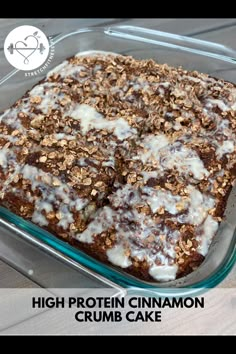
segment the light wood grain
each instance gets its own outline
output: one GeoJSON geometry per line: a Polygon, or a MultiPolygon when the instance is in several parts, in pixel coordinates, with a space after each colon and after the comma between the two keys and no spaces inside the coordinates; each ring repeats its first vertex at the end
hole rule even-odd
{"type": "Polygon", "coordinates": [[[130,25],[144,27],[163,31],[177,34],[188,35],[192,36],[195,34],[204,32],[211,31],[217,28],[222,28],[236,24],[236,18],[228,19],[211,19],[207,18],[203,19],[163,19],[153,18],[155,19],[149,18],[151,19],[133,19],[126,21],[122,21],[122,25],[130,25]]]}
{"type": "Polygon", "coordinates": [[[0,288],[34,288],[39,286],[36,284],[31,280],[26,277],[4,262],[0,260],[0,288]]]}
{"type": "MultiPolygon", "coordinates": [[[[172,33],[194,36],[197,38],[201,38],[214,41],[228,45],[236,49],[235,37],[236,38],[235,34],[236,18],[228,19],[167,19],[156,18],[144,19],[128,19],[128,20],[119,18],[81,19],[47,19],[38,19],[0,19],[0,52],[3,47],[4,40],[9,32],[16,27],[22,25],[33,25],[40,28],[49,36],[54,36],[60,33],[66,33],[83,27],[94,26],[127,25],[139,26],[143,27],[150,28],[172,33]],[[220,27],[220,31],[216,29],[220,27]]],[[[0,78],[1,78],[13,69],[4,57],[0,62],[0,78]]]]}
{"type": "MultiPolygon", "coordinates": [[[[4,19],[0,19],[0,44],[9,32],[18,26],[26,25],[30,25],[35,26],[39,28],[47,34],[47,36],[52,36],[64,32],[66,33],[83,27],[93,26],[114,23],[123,21],[117,17],[117,19],[113,18],[102,18],[94,19],[90,18],[86,19],[73,18],[69,19],[55,19],[49,18],[27,19],[21,18],[23,19],[10,19],[12,20],[4,19]]],[[[0,45],[1,49],[4,46],[0,45]]]]}
{"type": "Polygon", "coordinates": [[[227,30],[223,28],[225,27],[236,25],[236,18],[228,19],[163,19],[159,18],[141,19],[132,19],[128,20],[119,18],[81,19],[75,19],[12,19],[11,20],[5,19],[0,19],[0,48],[2,48],[4,39],[9,32],[16,27],[22,25],[32,25],[38,27],[42,30],[49,36],[55,35],[60,33],[69,32],[84,27],[102,25],[131,25],[155,29],[174,33],[194,36],[195,35],[200,36],[199,32],[205,32],[214,30],[217,28],[222,28],[220,31],[227,33],[232,33],[231,29],[227,30]]]}
{"type": "Polygon", "coordinates": [[[236,264],[232,269],[229,274],[218,286],[220,288],[235,288],[236,290],[236,264]]]}
{"type": "Polygon", "coordinates": [[[196,35],[196,37],[202,39],[210,41],[219,43],[232,48],[236,50],[236,26],[231,26],[226,28],[209,32],[203,33],[205,34],[200,34],[196,35]]]}

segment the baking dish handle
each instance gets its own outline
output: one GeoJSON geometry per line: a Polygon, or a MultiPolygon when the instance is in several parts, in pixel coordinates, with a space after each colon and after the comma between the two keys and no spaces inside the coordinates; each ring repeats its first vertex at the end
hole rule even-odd
{"type": "Polygon", "coordinates": [[[190,51],[194,53],[213,57],[217,58],[222,59],[222,57],[231,61],[236,61],[236,51],[221,44],[216,43],[199,39],[189,37],[156,30],[133,26],[127,26],[124,25],[120,26],[112,26],[105,29],[105,33],[110,36],[118,37],[131,40],[130,39],[147,43],[160,46],[163,46],[175,49],[177,48],[186,51],[190,51]]]}

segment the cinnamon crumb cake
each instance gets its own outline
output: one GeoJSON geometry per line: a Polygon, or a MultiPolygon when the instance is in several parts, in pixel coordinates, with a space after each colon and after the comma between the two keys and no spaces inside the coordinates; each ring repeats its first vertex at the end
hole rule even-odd
{"type": "Polygon", "coordinates": [[[112,264],[144,280],[168,281],[186,275],[200,265],[206,255],[223,216],[228,196],[235,178],[236,88],[234,84],[198,72],[156,63],[152,60],[137,60],[129,56],[98,54],[73,56],[50,72],[45,79],[35,86],[0,116],[0,204],[18,215],[44,228],[65,241],[104,262],[112,264]]]}

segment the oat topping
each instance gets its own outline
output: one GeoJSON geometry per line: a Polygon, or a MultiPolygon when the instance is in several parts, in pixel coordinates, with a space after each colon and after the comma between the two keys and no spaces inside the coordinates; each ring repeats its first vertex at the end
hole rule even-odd
{"type": "Polygon", "coordinates": [[[224,213],[227,198],[235,178],[236,88],[234,84],[194,71],[190,72],[180,68],[175,68],[149,60],[137,60],[128,56],[97,53],[93,55],[77,55],[64,62],[48,74],[46,79],[42,81],[0,116],[0,196],[1,204],[24,218],[28,219],[101,260],[115,265],[145,280],[169,281],[193,271],[204,259],[224,213]]]}

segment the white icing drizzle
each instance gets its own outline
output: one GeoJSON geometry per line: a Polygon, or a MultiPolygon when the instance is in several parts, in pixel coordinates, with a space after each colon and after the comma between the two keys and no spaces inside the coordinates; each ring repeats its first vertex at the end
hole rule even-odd
{"type": "Polygon", "coordinates": [[[236,101],[231,107],[231,109],[236,110],[236,101]]]}
{"type": "Polygon", "coordinates": [[[73,195],[71,190],[68,185],[63,183],[57,178],[35,167],[26,164],[20,171],[24,179],[27,179],[31,181],[31,187],[34,192],[37,189],[39,189],[41,193],[41,197],[37,198],[35,204],[35,210],[32,216],[32,221],[33,221],[41,226],[45,226],[48,225],[48,221],[42,213],[42,211],[48,212],[54,210],[55,205],[58,209],[57,214],[59,218],[58,226],[60,226],[64,229],[67,229],[70,224],[74,221],[73,214],[69,211],[73,208],[80,210],[88,204],[88,200],[79,198],[77,196],[73,195]]]}
{"type": "Polygon", "coordinates": [[[41,226],[46,226],[48,225],[48,221],[44,215],[43,216],[42,211],[39,207],[38,209],[36,204],[35,206],[35,209],[33,214],[32,215],[32,221],[37,224],[41,226]]]}
{"type": "MultiPolygon", "coordinates": [[[[174,215],[178,213],[178,208],[177,210],[176,205],[180,202],[182,198],[181,197],[177,195],[177,196],[173,195],[171,192],[164,190],[156,190],[152,188],[148,187],[144,187],[143,186],[142,191],[143,192],[149,196],[143,196],[143,199],[146,200],[148,205],[150,206],[153,213],[156,213],[159,208],[163,207],[170,213],[174,215]]],[[[187,206],[186,202],[185,205],[184,210],[187,206]]]]}
{"type": "Polygon", "coordinates": [[[16,108],[12,108],[11,110],[4,111],[6,112],[0,117],[0,121],[5,124],[11,127],[11,128],[25,131],[25,129],[22,125],[17,115],[20,111],[20,110],[16,108]]]}
{"type": "Polygon", "coordinates": [[[159,157],[159,152],[163,147],[168,146],[169,142],[166,136],[164,135],[158,134],[160,135],[152,135],[146,136],[143,140],[142,144],[144,147],[144,151],[140,156],[141,161],[144,163],[145,163],[152,157],[154,157],[157,161],[159,157]]]}
{"type": "Polygon", "coordinates": [[[133,88],[133,90],[137,92],[138,91],[142,90],[143,92],[152,93],[154,90],[154,92],[158,92],[160,96],[164,96],[165,92],[165,89],[168,89],[170,86],[170,82],[158,82],[160,83],[155,82],[151,83],[142,79],[138,77],[132,81],[127,80],[127,85],[121,89],[118,87],[117,86],[113,88],[115,90],[112,92],[120,92],[121,95],[123,89],[123,91],[126,91],[128,88],[128,86],[133,88]]]}
{"type": "Polygon", "coordinates": [[[8,165],[8,161],[9,149],[3,148],[0,151],[0,165],[2,168],[6,168],[8,165]]]}
{"type": "Polygon", "coordinates": [[[75,136],[63,133],[57,133],[59,134],[54,134],[53,137],[58,141],[63,139],[70,140],[76,140],[76,137],[75,136]]]}
{"type": "Polygon", "coordinates": [[[79,104],[72,108],[72,110],[69,114],[73,119],[80,120],[82,134],[86,134],[89,130],[94,129],[99,130],[106,129],[112,131],[116,135],[119,140],[123,140],[129,137],[133,134],[137,133],[136,129],[130,127],[127,121],[122,118],[117,119],[112,121],[105,119],[103,115],[99,113],[92,107],[86,104],[79,104]]]}
{"type": "Polygon", "coordinates": [[[141,174],[143,177],[143,179],[145,183],[151,178],[157,178],[158,176],[158,172],[156,171],[142,171],[141,174]]]}
{"type": "Polygon", "coordinates": [[[11,111],[12,110],[8,109],[7,110],[6,109],[4,113],[0,115],[0,122],[2,122],[4,117],[8,116],[8,115],[11,111]]]}
{"type": "Polygon", "coordinates": [[[75,201],[75,208],[77,211],[81,211],[88,203],[88,200],[87,199],[77,198],[75,201]]]}
{"type": "Polygon", "coordinates": [[[110,167],[114,168],[115,167],[115,163],[114,158],[110,157],[111,158],[107,161],[102,162],[102,166],[104,167],[108,166],[106,167],[110,167]]]}
{"type": "Polygon", "coordinates": [[[218,229],[218,223],[211,217],[213,216],[208,215],[204,222],[199,228],[197,232],[200,235],[196,238],[199,242],[198,252],[204,256],[206,256],[207,253],[212,240],[218,229]]]}
{"type": "Polygon", "coordinates": [[[222,101],[224,100],[216,99],[207,99],[206,102],[207,102],[206,107],[208,108],[212,108],[212,106],[216,106],[221,110],[224,112],[229,110],[230,108],[231,110],[231,107],[227,105],[222,101]]]}
{"type": "Polygon", "coordinates": [[[107,250],[106,255],[107,253],[108,260],[115,265],[125,268],[129,267],[132,263],[128,256],[125,253],[125,249],[121,244],[117,244],[119,245],[116,245],[112,248],[107,250]]]}
{"type": "MultiPolygon", "coordinates": [[[[46,83],[46,82],[41,84],[34,87],[30,92],[30,96],[33,97],[40,97],[41,99],[40,103],[36,103],[36,107],[41,110],[44,114],[48,114],[50,110],[54,109],[55,110],[60,108],[60,110],[63,109],[60,105],[59,102],[65,95],[63,93],[59,93],[57,87],[58,86],[53,83],[46,83]]],[[[28,101],[28,105],[29,106],[25,105],[24,110],[27,114],[28,112],[30,107],[28,101]]]]}
{"type": "Polygon", "coordinates": [[[116,53],[108,51],[96,50],[87,50],[89,51],[78,52],[75,56],[75,57],[92,56],[110,55],[114,56],[115,55],[119,55],[116,53]]]}
{"type": "Polygon", "coordinates": [[[183,79],[186,79],[192,81],[196,83],[200,83],[202,87],[203,85],[204,89],[207,85],[207,82],[199,78],[194,77],[190,75],[183,75],[183,79]]]}
{"type": "Polygon", "coordinates": [[[229,140],[225,140],[225,142],[224,140],[221,146],[220,143],[216,151],[216,155],[221,158],[224,154],[231,153],[234,151],[234,142],[229,140]]]}
{"type": "Polygon", "coordinates": [[[51,75],[56,73],[60,74],[60,77],[63,78],[68,77],[72,77],[76,79],[76,80],[83,81],[86,79],[84,78],[80,78],[78,74],[82,71],[87,69],[83,66],[77,66],[73,64],[67,62],[61,69],[59,67],[59,71],[57,68],[50,72],[50,76],[48,73],[47,77],[51,76],[51,75]]]}
{"type": "MultiPolygon", "coordinates": [[[[69,211],[69,207],[66,205],[61,204],[59,210],[60,216],[60,220],[58,224],[58,226],[60,226],[64,229],[66,230],[73,221],[74,223],[74,218],[72,213],[69,211]]],[[[75,202],[73,200],[73,206],[75,202]]]]}
{"type": "Polygon", "coordinates": [[[127,184],[120,188],[116,191],[116,193],[110,195],[109,198],[109,199],[112,203],[112,204],[115,208],[120,207],[123,205],[128,205],[132,206],[135,205],[140,202],[140,196],[137,190],[134,189],[132,185],[128,184],[127,184]]]}
{"type": "MultiPolygon", "coordinates": [[[[75,72],[77,74],[78,73],[82,70],[86,70],[85,66],[79,65],[74,65],[65,60],[60,64],[47,73],[47,78],[55,74],[59,74],[63,78],[70,76],[74,77],[75,72]]],[[[75,57],[86,56],[94,56],[103,54],[104,55],[110,55],[108,54],[116,55],[115,53],[104,51],[98,51],[93,50],[89,51],[79,52],[75,55],[75,57]]],[[[100,65],[96,65],[95,70],[95,72],[101,69],[100,65]]],[[[78,78],[76,74],[75,79],[76,78],[78,78]]]]}
{"type": "MultiPolygon", "coordinates": [[[[3,147],[0,151],[0,167],[2,168],[4,172],[12,172],[11,169],[16,169],[17,167],[17,163],[14,151],[13,149],[8,149],[3,147]]],[[[7,179],[4,183],[4,184],[8,182],[8,180],[7,179]]]]}
{"type": "Polygon", "coordinates": [[[149,274],[156,280],[165,282],[168,281],[174,280],[176,278],[176,274],[178,269],[178,266],[175,264],[171,265],[152,265],[149,270],[149,274]]]}
{"type": "Polygon", "coordinates": [[[12,143],[15,143],[18,139],[18,138],[13,136],[4,134],[0,134],[0,140],[1,138],[6,140],[12,143]]]}
{"type": "Polygon", "coordinates": [[[219,118],[218,116],[214,114],[214,121],[215,119],[217,125],[216,129],[210,136],[212,143],[212,145],[216,147],[216,154],[217,158],[221,158],[226,154],[234,152],[235,148],[235,145],[236,137],[232,129],[230,129],[229,125],[229,121],[226,119],[219,118]],[[219,134],[223,135],[223,141],[217,141],[219,140],[213,138],[216,134],[218,135],[219,134]],[[227,137],[227,140],[224,138],[227,137]]]}
{"type": "Polygon", "coordinates": [[[166,167],[170,169],[174,166],[179,172],[180,173],[189,175],[191,173],[196,180],[200,180],[204,178],[209,176],[209,172],[207,170],[204,166],[202,161],[194,150],[188,148],[182,145],[178,146],[177,145],[173,152],[169,151],[169,155],[165,155],[166,161],[162,164],[166,167]]]}
{"type": "Polygon", "coordinates": [[[188,207],[188,212],[189,213],[178,216],[177,220],[182,223],[188,223],[194,225],[200,225],[206,217],[208,213],[209,210],[213,208],[215,204],[215,200],[211,197],[203,194],[197,189],[190,185],[187,188],[187,189],[190,195],[190,201],[188,207]]]}
{"type": "Polygon", "coordinates": [[[158,164],[158,171],[164,171],[170,169],[176,168],[180,174],[187,175],[192,174],[195,179],[200,180],[210,175],[207,170],[204,166],[202,161],[194,150],[188,148],[181,143],[180,142],[176,142],[172,144],[168,141],[167,137],[163,135],[149,135],[144,138],[142,144],[144,148],[140,155],[136,156],[135,159],[141,159],[144,164],[151,159],[155,159],[158,164]]]}
{"type": "Polygon", "coordinates": [[[96,217],[88,226],[85,231],[84,230],[81,234],[77,234],[76,237],[79,241],[87,243],[92,243],[93,241],[93,236],[99,234],[104,231],[108,229],[112,224],[115,217],[115,214],[113,210],[109,207],[104,207],[103,209],[99,210],[96,217]]]}
{"type": "Polygon", "coordinates": [[[53,75],[58,74],[59,74],[61,78],[70,77],[72,77],[78,80],[79,79],[80,81],[84,81],[84,78],[80,78],[78,74],[82,71],[87,69],[83,66],[75,65],[68,62],[69,61],[64,61],[64,62],[48,72],[47,77],[48,78],[53,75]]]}

